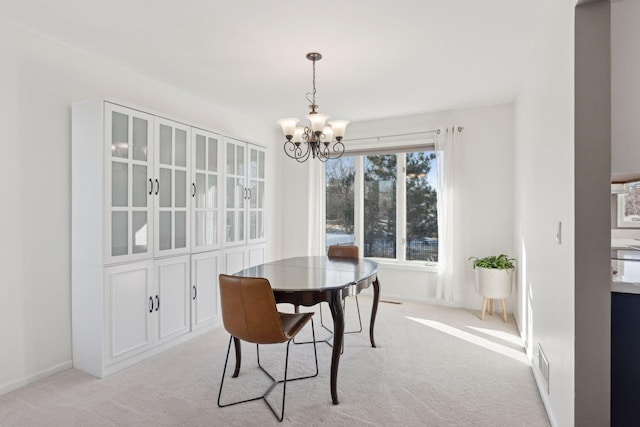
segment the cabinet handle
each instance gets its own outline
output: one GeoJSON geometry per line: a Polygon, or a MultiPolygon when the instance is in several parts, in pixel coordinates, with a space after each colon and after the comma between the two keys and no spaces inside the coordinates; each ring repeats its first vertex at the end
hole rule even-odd
{"type": "Polygon", "coordinates": [[[153,191],[153,181],[150,177],[149,180],[149,193],[147,194],[152,195],[153,191]]]}
{"type": "Polygon", "coordinates": [[[159,183],[158,179],[155,179],[156,187],[155,195],[158,195],[159,191],[159,183]]]}
{"type": "Polygon", "coordinates": [[[196,286],[193,286],[193,298],[191,299],[196,300],[197,296],[197,290],[196,286]]]}
{"type": "Polygon", "coordinates": [[[149,297],[149,301],[150,305],[149,313],[152,313],[153,311],[154,306],[153,301],[153,297],[149,297]]]}
{"type": "Polygon", "coordinates": [[[155,296],[156,300],[156,304],[155,311],[157,312],[159,309],[160,304],[159,301],[159,296],[157,295],[155,296]]]}
{"type": "Polygon", "coordinates": [[[192,183],[192,197],[195,197],[196,193],[196,184],[194,183],[192,183]]]}
{"type": "Polygon", "coordinates": [[[252,196],[252,192],[250,188],[247,189],[248,193],[248,199],[250,200],[252,196]]]}

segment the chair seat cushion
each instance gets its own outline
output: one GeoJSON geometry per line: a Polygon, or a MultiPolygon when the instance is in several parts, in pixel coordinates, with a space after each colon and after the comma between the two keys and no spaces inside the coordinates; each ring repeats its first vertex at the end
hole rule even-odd
{"type": "Polygon", "coordinates": [[[285,334],[288,338],[292,338],[294,336],[304,327],[306,323],[310,320],[314,313],[279,313],[280,318],[282,325],[283,330],[285,334]]]}

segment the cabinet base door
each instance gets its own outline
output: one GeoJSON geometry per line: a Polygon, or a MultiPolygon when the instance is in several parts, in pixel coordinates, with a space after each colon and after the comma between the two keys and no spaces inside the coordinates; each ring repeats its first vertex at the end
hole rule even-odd
{"type": "Polygon", "coordinates": [[[164,259],[156,261],[156,280],[158,288],[158,292],[154,299],[157,305],[156,310],[158,313],[158,338],[161,342],[190,331],[189,261],[189,256],[164,259]]]}
{"type": "Polygon", "coordinates": [[[192,329],[196,329],[219,320],[218,279],[220,272],[220,251],[197,254],[192,256],[192,317],[192,329]]]}
{"type": "Polygon", "coordinates": [[[152,270],[150,261],[112,267],[105,270],[106,281],[105,296],[106,314],[107,318],[105,327],[106,331],[105,359],[106,363],[114,362],[145,350],[152,344],[151,329],[151,318],[150,313],[153,309],[153,301],[150,297],[152,282],[152,270]]]}

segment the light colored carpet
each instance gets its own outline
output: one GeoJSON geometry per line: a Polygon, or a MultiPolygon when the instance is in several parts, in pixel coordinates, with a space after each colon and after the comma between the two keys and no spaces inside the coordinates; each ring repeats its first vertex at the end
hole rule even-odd
{"type": "MultiPolygon", "coordinates": [[[[549,422],[512,319],[506,325],[496,313],[481,322],[478,312],[417,303],[380,304],[376,326],[376,342],[380,348],[371,348],[368,341],[368,329],[371,299],[361,295],[360,301],[365,332],[346,336],[344,353],[341,359],[338,379],[339,405],[332,405],[329,386],[331,347],[318,343],[319,377],[288,383],[284,424],[311,426],[547,426],[549,422]]],[[[259,401],[218,409],[216,402],[228,339],[228,335],[221,327],[155,357],[102,380],[72,369],[0,396],[0,426],[257,426],[280,425],[263,402],[259,401]]],[[[243,344],[243,368],[239,377],[225,380],[225,399],[261,395],[270,381],[255,367],[255,346],[243,344]]],[[[290,376],[312,371],[313,363],[312,345],[291,345],[290,376]]],[[[266,367],[281,377],[284,367],[284,346],[263,346],[260,359],[266,367]]],[[[348,299],[347,330],[356,324],[354,299],[348,299]]],[[[277,403],[282,391],[281,385],[270,396],[271,401],[277,403]]],[[[315,315],[316,334],[327,336],[315,315]]],[[[231,355],[229,374],[234,362],[231,355]]],[[[330,315],[325,306],[325,320],[330,315]]]]}

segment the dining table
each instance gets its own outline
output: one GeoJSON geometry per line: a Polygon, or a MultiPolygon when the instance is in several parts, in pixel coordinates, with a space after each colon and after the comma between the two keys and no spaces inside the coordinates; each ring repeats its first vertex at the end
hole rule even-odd
{"type": "MultiPolygon", "coordinates": [[[[373,285],[373,298],[369,332],[371,346],[375,348],[374,328],[380,293],[380,285],[377,275],[378,263],[368,259],[360,259],[323,256],[301,256],[268,262],[238,271],[234,276],[266,278],[271,285],[276,303],[291,303],[297,312],[299,306],[312,306],[324,302],[328,303],[333,318],[333,339],[330,378],[330,390],[333,404],[339,404],[337,388],[338,367],[343,346],[345,321],[343,304],[345,296],[356,295],[373,285]]],[[[240,340],[233,338],[236,357],[236,364],[233,376],[237,378],[241,365],[241,353],[240,340]]]]}

